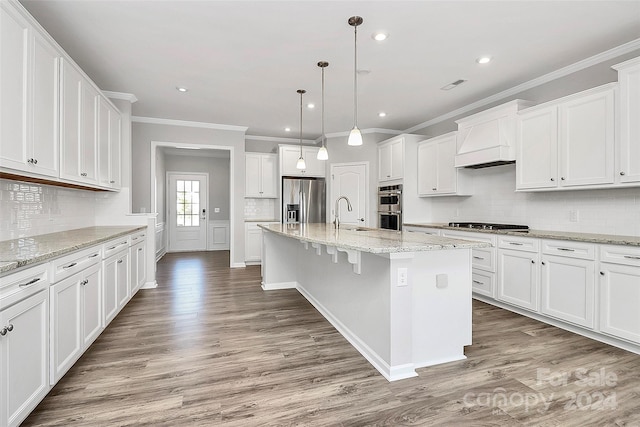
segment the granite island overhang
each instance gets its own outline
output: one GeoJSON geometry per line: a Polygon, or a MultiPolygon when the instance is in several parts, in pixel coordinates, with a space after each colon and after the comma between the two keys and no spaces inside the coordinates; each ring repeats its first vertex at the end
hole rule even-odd
{"type": "Polygon", "coordinates": [[[296,289],[389,381],[417,376],[415,369],[447,362],[464,359],[464,346],[471,344],[472,308],[471,249],[486,246],[490,244],[414,233],[365,228],[341,228],[337,230],[330,224],[263,224],[262,287],[265,291],[280,289],[296,289]]]}

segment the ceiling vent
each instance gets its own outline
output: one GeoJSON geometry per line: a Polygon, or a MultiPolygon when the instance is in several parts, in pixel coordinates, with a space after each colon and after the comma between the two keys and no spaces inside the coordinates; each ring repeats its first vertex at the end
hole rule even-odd
{"type": "Polygon", "coordinates": [[[462,84],[468,80],[463,79],[459,79],[449,84],[442,87],[441,90],[443,90],[447,91],[452,89],[462,84]]]}

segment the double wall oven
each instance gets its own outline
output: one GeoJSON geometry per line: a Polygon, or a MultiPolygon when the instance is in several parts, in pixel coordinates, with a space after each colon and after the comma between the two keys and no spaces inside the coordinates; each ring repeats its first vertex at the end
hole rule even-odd
{"type": "Polygon", "coordinates": [[[378,188],[378,219],[379,227],[383,229],[387,229],[399,231],[402,229],[402,184],[398,185],[382,186],[378,188]]]}

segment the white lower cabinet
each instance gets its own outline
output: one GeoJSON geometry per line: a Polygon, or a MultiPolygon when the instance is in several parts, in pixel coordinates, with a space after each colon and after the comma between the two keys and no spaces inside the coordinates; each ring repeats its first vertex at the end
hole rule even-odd
{"type": "Polygon", "coordinates": [[[498,249],[498,290],[497,299],[517,306],[523,308],[534,311],[538,311],[539,271],[539,255],[536,253],[507,249],[498,249]]]}
{"type": "Polygon", "coordinates": [[[101,265],[97,263],[84,270],[50,286],[51,322],[51,385],[55,384],[68,370],[81,355],[84,351],[99,335],[103,331],[101,265]]]}
{"type": "Polygon", "coordinates": [[[115,317],[119,310],[119,303],[118,293],[119,289],[128,289],[129,273],[129,251],[125,249],[103,261],[102,269],[103,279],[103,315],[105,328],[115,317]]]}
{"type": "Polygon", "coordinates": [[[541,275],[541,312],[547,315],[567,321],[590,329],[594,328],[595,274],[595,264],[593,260],[577,259],[566,257],[544,255],[542,260],[541,275]]]}
{"type": "Polygon", "coordinates": [[[0,311],[0,425],[12,427],[20,424],[46,395],[50,389],[49,385],[48,346],[49,324],[48,312],[49,304],[49,295],[47,289],[42,289],[38,293],[0,311]]]}
{"type": "Polygon", "coordinates": [[[607,246],[600,247],[599,292],[599,331],[640,345],[640,248],[629,248],[622,246],[607,246]]]}
{"type": "Polygon", "coordinates": [[[262,230],[258,227],[257,223],[245,223],[245,262],[255,263],[259,263],[262,259],[262,230]]]}
{"type": "Polygon", "coordinates": [[[480,294],[494,299],[496,295],[496,252],[497,238],[495,235],[480,233],[444,230],[440,233],[444,237],[454,238],[485,242],[492,246],[485,248],[474,248],[472,251],[472,289],[474,293],[480,294]]]}
{"type": "Polygon", "coordinates": [[[131,297],[146,283],[146,240],[141,240],[130,248],[131,269],[130,284],[130,295],[131,297]]]}

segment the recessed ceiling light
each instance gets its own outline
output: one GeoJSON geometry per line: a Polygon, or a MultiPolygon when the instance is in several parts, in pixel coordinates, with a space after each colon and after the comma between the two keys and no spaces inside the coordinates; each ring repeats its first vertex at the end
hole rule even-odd
{"type": "Polygon", "coordinates": [[[285,132],[290,132],[291,130],[291,128],[289,127],[285,127],[285,132]]]}
{"type": "Polygon", "coordinates": [[[488,63],[493,59],[489,56],[484,56],[477,58],[476,61],[479,64],[486,64],[488,63]]]}
{"type": "Polygon", "coordinates": [[[384,112],[380,112],[379,111],[378,116],[382,118],[382,117],[386,117],[386,113],[384,112]]]}
{"type": "Polygon", "coordinates": [[[315,104],[312,103],[308,103],[307,106],[307,108],[311,109],[315,108],[315,104]]]}
{"type": "Polygon", "coordinates": [[[178,91],[183,93],[188,92],[188,89],[185,87],[178,86],[177,85],[176,90],[178,90],[178,91]]]}
{"type": "Polygon", "coordinates": [[[377,32],[372,34],[372,38],[377,41],[383,41],[387,39],[389,35],[388,33],[381,31],[377,32]]]}

